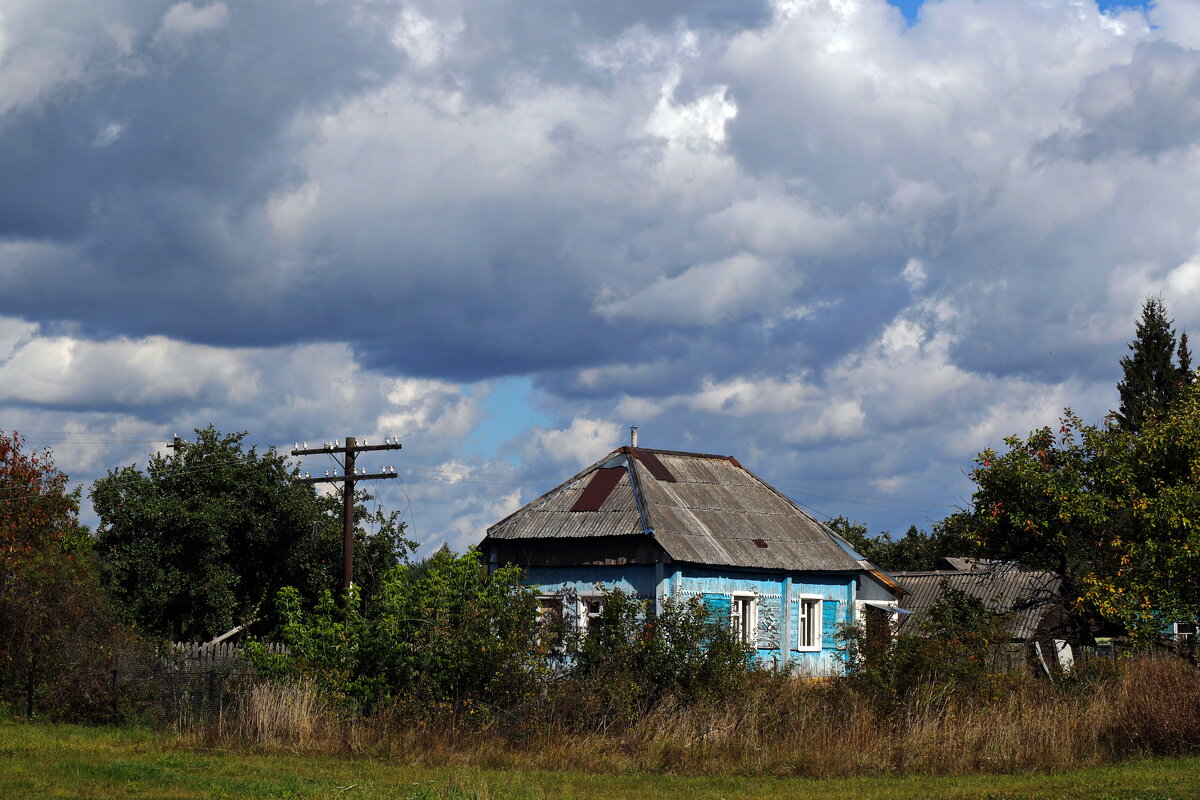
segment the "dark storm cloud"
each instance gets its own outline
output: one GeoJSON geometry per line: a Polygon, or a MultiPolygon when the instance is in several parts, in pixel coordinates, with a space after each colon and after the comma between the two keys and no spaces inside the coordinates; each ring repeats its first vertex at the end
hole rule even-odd
{"type": "MultiPolygon", "coordinates": [[[[355,342],[371,364],[429,374],[474,377],[594,361],[633,342],[618,329],[601,338],[563,320],[587,320],[593,299],[586,274],[605,275],[643,231],[652,231],[650,247],[661,251],[674,223],[669,210],[634,221],[611,195],[596,206],[530,185],[496,197],[471,197],[466,180],[458,197],[388,213],[386,190],[376,219],[356,215],[336,229],[337,209],[317,226],[285,276],[276,280],[280,257],[259,213],[268,198],[306,180],[301,151],[309,143],[289,127],[384,85],[421,58],[393,44],[397,27],[411,22],[396,4],[246,3],[112,5],[110,24],[125,26],[121,48],[99,24],[85,74],[71,85],[10,108],[0,127],[0,172],[14,177],[0,189],[0,237],[54,243],[57,247],[7,256],[0,312],[40,319],[72,319],[93,336],[162,334],[209,344],[266,344],[335,338],[355,342]],[[597,251],[569,252],[588,238],[605,240],[597,251]],[[382,327],[370,309],[393,319],[382,327]]],[[[729,28],[765,21],[763,6],[716,3],[553,6],[541,15],[518,3],[466,5],[457,48],[424,73],[431,86],[472,83],[532,67],[551,84],[583,76],[576,39],[599,42],[636,25],[655,30],[684,24],[729,28]]],[[[26,30],[36,30],[36,15],[53,27],[56,9],[48,3],[42,11],[26,10],[26,30]]],[[[563,159],[577,146],[566,123],[555,131],[563,159]]],[[[12,51],[39,47],[33,36],[11,43],[12,51]]],[[[402,147],[379,155],[403,160],[402,147]]],[[[592,151],[591,165],[613,154],[592,151]]],[[[539,166],[554,170],[554,157],[539,166]]]]}
{"type": "MultiPolygon", "coordinates": [[[[403,59],[388,45],[386,33],[356,27],[350,5],[274,2],[237,4],[219,28],[163,37],[159,17],[143,14],[131,22],[142,25],[130,33],[130,55],[108,55],[80,84],[9,111],[0,127],[0,173],[17,178],[0,189],[0,234],[10,236],[79,235],[92,221],[93,204],[119,192],[138,209],[138,193],[147,192],[144,205],[156,205],[163,191],[182,190],[225,203],[235,213],[285,176],[290,164],[278,155],[280,128],[301,110],[321,108],[348,92],[361,91],[393,74],[403,59]]],[[[64,11],[46,2],[47,22],[64,11]]],[[[10,45],[13,49],[38,47],[35,39],[10,45]]]]}

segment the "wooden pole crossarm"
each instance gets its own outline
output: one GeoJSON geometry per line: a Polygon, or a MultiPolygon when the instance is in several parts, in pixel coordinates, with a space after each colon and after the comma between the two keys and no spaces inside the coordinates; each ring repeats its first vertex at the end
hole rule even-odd
{"type": "Polygon", "coordinates": [[[314,477],[303,477],[295,479],[297,483],[306,484],[329,483],[336,483],[348,481],[359,481],[381,479],[394,479],[399,477],[397,473],[392,473],[380,473],[368,474],[314,477]]]}
{"type": "Polygon", "coordinates": [[[355,453],[373,451],[396,450],[402,449],[402,443],[392,443],[379,445],[358,445],[321,448],[295,449],[291,451],[291,455],[296,456],[304,455],[337,454],[355,453]]]}

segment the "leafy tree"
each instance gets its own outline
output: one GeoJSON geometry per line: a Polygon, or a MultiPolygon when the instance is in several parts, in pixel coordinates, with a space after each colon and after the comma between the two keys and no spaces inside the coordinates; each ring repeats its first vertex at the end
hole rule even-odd
{"type": "Polygon", "coordinates": [[[1137,434],[1111,428],[1098,438],[1099,445],[1094,456],[1097,492],[1107,501],[1108,524],[1098,526],[1094,545],[1099,556],[1095,569],[1086,578],[1087,596],[1106,616],[1119,620],[1140,637],[1150,637],[1165,622],[1200,619],[1200,385],[1188,385],[1164,415],[1148,420],[1137,434]]]}
{"type": "Polygon", "coordinates": [[[31,709],[53,716],[97,718],[107,706],[109,670],[114,649],[125,639],[100,587],[87,530],[77,521],[79,491],[67,492],[67,476],[55,467],[50,451],[26,452],[19,434],[0,435],[0,703],[14,709],[31,709]]]}
{"type": "Polygon", "coordinates": [[[1084,425],[1068,408],[1056,434],[1047,426],[1024,437],[1012,436],[1004,440],[1008,450],[1000,454],[989,448],[978,455],[969,476],[976,485],[969,508],[945,519],[941,527],[975,541],[977,554],[1017,563],[1026,569],[1050,571],[1061,580],[1061,591],[1075,624],[1086,636],[1090,630],[1087,609],[1081,604],[1089,577],[1097,570],[1101,556],[1097,546],[1103,532],[1111,525],[1112,505],[1100,486],[1098,454],[1113,429],[1084,425]]]}
{"type": "Polygon", "coordinates": [[[973,555],[977,548],[972,540],[960,534],[956,529],[938,524],[931,533],[920,530],[913,524],[900,539],[893,539],[889,532],[884,531],[877,537],[872,537],[863,523],[852,522],[842,515],[826,523],[829,527],[849,542],[859,554],[886,572],[929,570],[940,557],[973,555]]]}
{"type": "Polygon", "coordinates": [[[1068,411],[1056,435],[1044,427],[1025,438],[1009,437],[1005,453],[988,450],[978,455],[971,477],[977,487],[970,508],[947,519],[945,524],[972,536],[986,554],[1056,573],[1063,581],[1063,595],[1083,632],[1088,631],[1087,618],[1092,609],[1125,625],[1130,632],[1147,639],[1164,622],[1200,618],[1200,386],[1192,384],[1160,415],[1147,418],[1137,433],[1116,425],[1088,426],[1068,411]]]}
{"type": "MultiPolygon", "coordinates": [[[[146,632],[179,640],[205,640],[258,618],[260,630],[274,625],[273,597],[284,585],[296,586],[302,602],[312,604],[324,589],[341,584],[342,512],[339,498],[318,496],[311,487],[294,482],[295,471],[273,447],[264,452],[244,446],[245,433],[221,434],[210,425],[169,455],[152,455],[144,472],[132,466],[112,471],[94,484],[90,497],[100,518],[96,546],[104,565],[105,583],[120,612],[146,632]]],[[[370,537],[364,527],[356,531],[355,583],[374,590],[378,577],[412,549],[395,514],[372,513],[360,506],[359,520],[377,525],[380,532],[370,537]]]]}
{"type": "Polygon", "coordinates": [[[1177,343],[1172,321],[1168,319],[1163,300],[1158,297],[1150,297],[1144,301],[1141,319],[1137,322],[1135,339],[1129,344],[1130,355],[1121,360],[1123,378],[1117,386],[1121,402],[1115,416],[1121,428],[1136,433],[1150,419],[1162,416],[1178,395],[1180,387],[1192,381],[1190,357],[1185,333],[1177,343]]]}

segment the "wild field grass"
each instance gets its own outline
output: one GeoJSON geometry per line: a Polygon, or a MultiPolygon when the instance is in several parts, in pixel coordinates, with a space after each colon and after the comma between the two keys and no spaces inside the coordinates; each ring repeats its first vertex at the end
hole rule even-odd
{"type": "Polygon", "coordinates": [[[881,698],[845,680],[815,681],[760,675],[736,698],[682,705],[668,699],[629,719],[615,719],[602,708],[590,708],[577,687],[534,698],[504,713],[458,709],[431,715],[393,709],[368,718],[342,712],[307,684],[258,686],[210,726],[185,730],[181,739],[190,746],[264,753],[365,756],[426,766],[531,770],[584,769],[608,774],[653,773],[827,778],[865,776],[1054,773],[1135,758],[1200,753],[1200,671],[1177,658],[1145,658],[1123,664],[1107,673],[1055,685],[1030,678],[1001,682],[985,692],[960,693],[932,684],[899,698],[881,698]]]}
{"type": "Polygon", "coordinates": [[[843,800],[848,797],[885,800],[957,800],[976,797],[991,800],[1181,800],[1200,797],[1200,758],[1141,760],[1047,775],[892,776],[822,779],[727,776],[683,776],[637,772],[606,775],[586,770],[587,764],[553,770],[489,769],[478,766],[402,764],[387,759],[278,752],[267,754],[192,747],[175,736],[145,729],[94,728],[31,723],[0,723],[0,798],[113,798],[183,800],[198,798],[260,798],[386,800],[511,800],[558,798],[654,800],[741,798],[812,800],[843,800]]]}

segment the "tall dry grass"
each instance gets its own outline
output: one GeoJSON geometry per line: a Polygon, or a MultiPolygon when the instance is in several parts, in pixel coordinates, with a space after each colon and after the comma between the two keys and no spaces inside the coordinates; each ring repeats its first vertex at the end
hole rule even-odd
{"type": "Polygon", "coordinates": [[[282,749],[301,751],[322,751],[338,746],[342,739],[341,730],[344,721],[338,716],[336,707],[316,689],[310,681],[303,680],[292,684],[256,683],[226,708],[207,727],[193,728],[191,736],[201,734],[212,743],[236,742],[240,745],[268,751],[282,749]]]}
{"type": "Polygon", "coordinates": [[[1138,756],[1200,752],[1200,671],[1176,657],[1137,658],[1111,667],[1105,675],[1052,684],[1030,677],[1010,681],[992,696],[966,696],[944,686],[925,686],[898,702],[884,703],[840,679],[817,681],[759,675],[738,697],[685,705],[667,699],[633,720],[615,726],[590,704],[586,686],[564,685],[503,714],[458,709],[432,715],[397,708],[368,719],[342,713],[309,685],[258,685],[210,726],[187,734],[194,744],[301,752],[366,754],[418,763],[526,768],[831,777],[870,774],[951,774],[980,772],[1055,771],[1138,756]]]}

